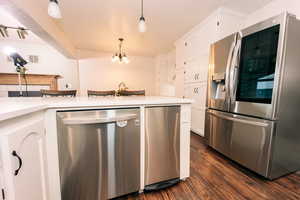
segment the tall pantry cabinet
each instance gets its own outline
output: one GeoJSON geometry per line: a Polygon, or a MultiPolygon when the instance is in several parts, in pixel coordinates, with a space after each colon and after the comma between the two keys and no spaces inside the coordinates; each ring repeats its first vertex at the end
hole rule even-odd
{"type": "Polygon", "coordinates": [[[192,107],[192,131],[204,137],[204,124],[205,112],[208,67],[209,63],[209,55],[210,45],[214,42],[219,40],[239,30],[243,23],[244,19],[243,15],[224,8],[220,8],[189,32],[181,38],[175,43],[176,49],[176,78],[175,80],[176,96],[194,99],[195,101],[192,107]]]}

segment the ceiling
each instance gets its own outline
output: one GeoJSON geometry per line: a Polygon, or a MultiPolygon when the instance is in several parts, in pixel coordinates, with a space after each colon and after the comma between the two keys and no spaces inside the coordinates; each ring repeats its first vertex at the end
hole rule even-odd
{"type": "MultiPolygon", "coordinates": [[[[19,38],[16,31],[11,29],[8,29],[9,37],[7,38],[0,37],[0,41],[22,41],[32,43],[40,43],[45,44],[45,42],[30,31],[28,31],[29,34],[27,35],[25,40],[23,40],[19,39],[19,38]]],[[[3,9],[0,8],[0,24],[2,25],[14,27],[26,27],[23,25],[17,20],[7,12],[3,9]]]]}
{"type": "MultiPolygon", "coordinates": [[[[172,50],[175,41],[204,19],[216,9],[222,6],[224,6],[244,14],[250,13],[263,6],[273,0],[177,0],[144,0],[144,13],[147,23],[147,33],[139,33],[137,27],[138,20],[140,16],[140,8],[141,0],[58,0],[62,11],[63,18],[59,20],[55,20],[60,29],[64,31],[74,46],[78,49],[103,52],[113,52],[117,50],[119,37],[125,38],[124,47],[127,54],[134,55],[152,56],[172,50]]],[[[47,10],[47,5],[50,0],[44,0],[39,2],[41,9],[47,10]]]]}

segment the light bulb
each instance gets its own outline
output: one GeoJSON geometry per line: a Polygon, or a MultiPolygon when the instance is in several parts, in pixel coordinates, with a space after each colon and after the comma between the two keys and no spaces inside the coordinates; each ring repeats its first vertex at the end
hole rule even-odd
{"type": "Polygon", "coordinates": [[[142,33],[146,32],[146,28],[147,30],[146,25],[145,18],[142,16],[139,21],[138,27],[140,32],[142,33]]]}
{"type": "Polygon", "coordinates": [[[12,48],[14,47],[6,46],[8,47],[4,47],[3,51],[5,55],[9,56],[13,54],[14,53],[16,53],[16,49],[12,48]]]}
{"type": "Polygon", "coordinates": [[[58,7],[58,3],[57,0],[50,0],[48,7],[48,15],[54,18],[58,19],[62,18],[59,6],[58,7]]]}
{"type": "Polygon", "coordinates": [[[118,60],[118,56],[116,55],[115,54],[112,58],[112,62],[116,62],[118,60]]]}
{"type": "Polygon", "coordinates": [[[128,64],[130,62],[126,55],[123,57],[123,59],[124,63],[128,64]]]}

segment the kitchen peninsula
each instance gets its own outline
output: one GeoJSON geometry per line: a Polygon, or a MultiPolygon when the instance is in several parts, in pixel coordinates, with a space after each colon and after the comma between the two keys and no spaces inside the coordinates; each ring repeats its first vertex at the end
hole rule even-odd
{"type": "MultiPolygon", "coordinates": [[[[68,160],[61,156],[64,145],[59,144],[62,136],[59,127],[62,122],[69,126],[65,130],[70,130],[69,125],[76,122],[76,126],[70,126],[75,130],[87,130],[78,125],[83,125],[89,128],[97,126],[97,131],[102,133],[105,129],[111,135],[111,130],[134,126],[138,127],[138,153],[134,161],[138,161],[136,168],[138,183],[137,191],[142,192],[151,178],[147,172],[151,170],[151,162],[149,165],[149,158],[153,158],[154,152],[146,152],[153,149],[149,148],[148,134],[156,123],[160,124],[155,129],[160,126],[170,128],[178,138],[178,155],[175,159],[178,163],[178,179],[183,180],[189,177],[190,159],[191,100],[178,98],[166,97],[79,97],[77,98],[0,98],[0,133],[1,163],[0,173],[1,187],[8,199],[23,199],[60,200],[64,194],[62,190],[65,179],[64,163],[68,160]],[[176,125],[172,128],[162,123],[169,123],[168,120],[172,120],[176,125]],[[98,124],[110,123],[115,127],[110,129],[98,124]],[[129,123],[131,119],[135,119],[133,125],[129,123]],[[75,113],[84,113],[81,117],[75,113]],[[134,110],[135,115],[128,113],[134,110]],[[60,122],[58,116],[63,116],[60,122]],[[118,119],[118,113],[122,114],[118,119]]],[[[113,181],[108,180],[108,187],[118,181],[119,174],[109,170],[113,167],[117,168],[118,161],[113,161],[108,157],[107,176],[114,177],[113,181]]],[[[86,162],[86,160],[73,160],[75,149],[68,149],[71,153],[72,164],[86,162]]],[[[71,143],[76,143],[75,136],[69,136],[71,143]]],[[[93,168],[86,169],[86,177],[93,168]]],[[[82,145],[76,146],[81,148],[86,138],[81,139],[82,145]]],[[[119,131],[126,137],[127,131],[119,131]]],[[[107,156],[115,155],[119,147],[115,151],[107,156]]],[[[129,160],[135,155],[128,155],[129,160]]],[[[118,155],[115,159],[123,159],[118,155]]],[[[91,160],[90,153],[87,159],[91,160]]],[[[104,147],[99,147],[98,152],[104,147]]],[[[122,168],[126,168],[123,162],[122,168]]],[[[79,177],[79,173],[73,177],[79,177]]],[[[117,138],[116,143],[121,141],[117,138]]]]}

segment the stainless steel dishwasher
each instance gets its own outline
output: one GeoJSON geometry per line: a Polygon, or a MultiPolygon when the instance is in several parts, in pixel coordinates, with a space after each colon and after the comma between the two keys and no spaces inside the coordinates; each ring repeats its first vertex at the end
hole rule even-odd
{"type": "Polygon", "coordinates": [[[145,190],[148,191],[166,188],[179,182],[180,174],[180,110],[180,106],[169,106],[167,107],[149,107],[145,109],[145,128],[146,138],[145,173],[145,184],[146,182],[145,190]]]}
{"type": "Polygon", "coordinates": [[[113,198],[138,191],[140,187],[140,109],[117,109],[115,110],[95,110],[83,111],[61,112],[57,112],[59,160],[60,174],[61,194],[62,200],[103,200],[113,198]]]}

